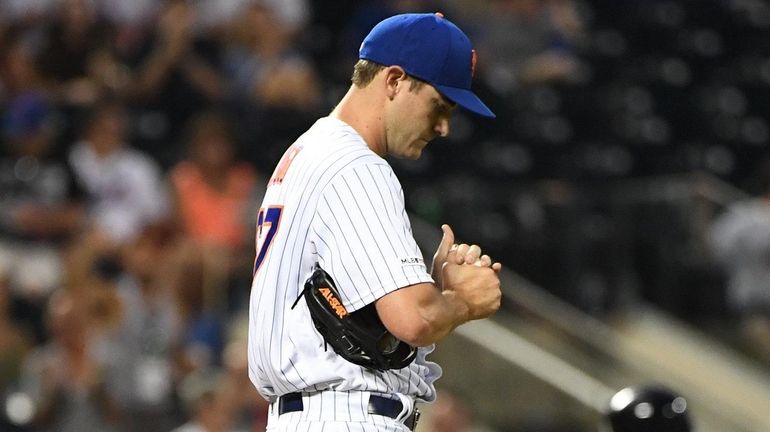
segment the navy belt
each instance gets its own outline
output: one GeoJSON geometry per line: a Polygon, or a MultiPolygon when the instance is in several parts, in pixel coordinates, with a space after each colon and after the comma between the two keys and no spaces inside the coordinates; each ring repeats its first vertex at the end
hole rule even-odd
{"type": "MultiPolygon", "coordinates": [[[[401,401],[371,394],[369,398],[368,411],[369,414],[385,416],[395,419],[397,419],[403,408],[401,401]]],[[[278,411],[279,415],[291,412],[303,411],[304,407],[302,399],[302,394],[297,392],[284,395],[279,398],[278,405],[278,411]]],[[[419,410],[415,407],[413,413],[403,421],[409,429],[414,431],[420,416],[419,410]]]]}

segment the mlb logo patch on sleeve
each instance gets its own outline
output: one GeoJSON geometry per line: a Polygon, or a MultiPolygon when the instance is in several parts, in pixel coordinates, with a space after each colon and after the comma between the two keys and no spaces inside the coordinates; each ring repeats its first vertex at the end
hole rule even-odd
{"type": "Polygon", "coordinates": [[[424,262],[423,258],[419,257],[403,257],[399,259],[402,267],[413,266],[423,266],[424,268],[424,262]]]}

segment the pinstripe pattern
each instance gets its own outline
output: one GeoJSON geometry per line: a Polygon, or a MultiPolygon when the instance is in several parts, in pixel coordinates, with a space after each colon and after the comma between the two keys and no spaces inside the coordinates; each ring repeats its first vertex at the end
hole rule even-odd
{"type": "Polygon", "coordinates": [[[354,311],[395,290],[413,284],[432,281],[425,267],[405,210],[403,191],[390,166],[372,151],[353,129],[337,119],[323,118],[294,143],[295,155],[281,181],[270,183],[261,208],[282,207],[280,221],[268,250],[253,279],[250,303],[249,350],[249,369],[251,379],[262,394],[271,401],[277,396],[291,392],[330,390],[345,392],[345,398],[324,396],[300,413],[286,414],[272,424],[273,430],[321,430],[320,421],[326,421],[324,430],[366,431],[371,430],[403,430],[392,420],[364,414],[360,391],[407,395],[416,399],[431,401],[436,397],[433,382],[441,375],[440,367],[424,359],[432,349],[421,348],[416,361],[407,368],[385,372],[372,372],[344,360],[331,350],[325,351],[322,338],[315,330],[304,301],[300,301],[294,310],[290,309],[316,261],[335,278],[343,302],[348,310],[354,311]],[[335,418],[322,417],[334,412],[335,418]]]}

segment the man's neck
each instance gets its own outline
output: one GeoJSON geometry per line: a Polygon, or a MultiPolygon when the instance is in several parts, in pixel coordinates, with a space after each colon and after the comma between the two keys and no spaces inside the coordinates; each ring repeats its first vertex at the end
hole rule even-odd
{"type": "Polygon", "coordinates": [[[336,118],[346,123],[359,133],[372,151],[381,156],[385,156],[387,151],[384,137],[383,114],[382,106],[372,86],[360,89],[353,84],[340,102],[331,113],[330,117],[336,118]]]}

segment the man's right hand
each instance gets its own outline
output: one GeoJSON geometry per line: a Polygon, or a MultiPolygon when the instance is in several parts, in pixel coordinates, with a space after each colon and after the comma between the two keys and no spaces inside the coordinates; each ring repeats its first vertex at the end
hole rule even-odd
{"type": "Polygon", "coordinates": [[[442,268],[442,274],[443,290],[451,292],[456,298],[467,306],[467,321],[485,318],[491,315],[500,308],[502,294],[499,273],[501,267],[499,263],[492,263],[488,256],[481,257],[472,265],[465,263],[457,264],[458,247],[449,251],[446,261],[442,268]]]}
{"type": "Polygon", "coordinates": [[[458,264],[471,264],[484,267],[490,267],[497,272],[501,271],[502,265],[498,262],[492,262],[491,258],[487,254],[482,255],[481,248],[477,245],[460,244],[454,243],[455,238],[452,228],[447,224],[442,225],[443,236],[436,252],[434,255],[431,270],[431,275],[439,288],[443,290],[443,278],[442,271],[443,265],[447,262],[452,262],[458,264]],[[449,258],[449,251],[455,251],[450,260],[449,258]]]}

